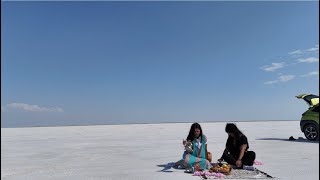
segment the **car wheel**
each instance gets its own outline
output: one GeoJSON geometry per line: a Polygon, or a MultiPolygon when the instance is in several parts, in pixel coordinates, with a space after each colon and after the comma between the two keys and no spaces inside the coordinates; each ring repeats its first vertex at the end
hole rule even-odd
{"type": "Polygon", "coordinates": [[[319,131],[317,127],[313,124],[307,124],[304,129],[304,132],[305,136],[308,140],[312,140],[313,141],[318,139],[319,135],[319,131]]]}

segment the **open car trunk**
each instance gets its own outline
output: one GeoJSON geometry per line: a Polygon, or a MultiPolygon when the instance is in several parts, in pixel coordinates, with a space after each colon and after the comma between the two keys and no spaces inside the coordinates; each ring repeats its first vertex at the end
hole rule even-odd
{"type": "Polygon", "coordinates": [[[302,94],[297,96],[295,96],[299,99],[303,99],[306,103],[307,101],[307,104],[311,107],[315,106],[315,105],[319,104],[319,96],[311,94],[302,94]]]}

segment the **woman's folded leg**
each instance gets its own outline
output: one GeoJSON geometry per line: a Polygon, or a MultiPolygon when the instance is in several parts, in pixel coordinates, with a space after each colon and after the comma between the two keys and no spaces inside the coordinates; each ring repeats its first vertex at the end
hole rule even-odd
{"type": "Polygon", "coordinates": [[[237,160],[232,154],[224,153],[222,157],[223,157],[223,158],[227,163],[232,165],[236,165],[236,162],[237,160]]]}
{"type": "Polygon", "coordinates": [[[243,157],[242,163],[244,164],[242,165],[247,165],[252,166],[254,162],[256,155],[254,151],[249,151],[245,153],[243,157]]]}

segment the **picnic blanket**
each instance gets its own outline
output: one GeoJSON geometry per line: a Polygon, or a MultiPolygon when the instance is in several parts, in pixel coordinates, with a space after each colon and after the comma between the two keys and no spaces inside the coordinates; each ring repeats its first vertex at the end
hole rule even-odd
{"type": "Polygon", "coordinates": [[[232,169],[230,175],[220,175],[216,176],[216,174],[213,175],[212,173],[204,172],[199,175],[196,171],[194,175],[198,176],[202,179],[270,179],[274,178],[270,175],[266,173],[259,170],[260,169],[255,168],[254,170],[235,169],[232,169]]]}

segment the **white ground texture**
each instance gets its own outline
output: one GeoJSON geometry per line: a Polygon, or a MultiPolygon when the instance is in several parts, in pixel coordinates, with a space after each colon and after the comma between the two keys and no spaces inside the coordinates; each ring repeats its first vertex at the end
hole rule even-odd
{"type": "MultiPolygon", "coordinates": [[[[28,179],[32,180],[37,179],[43,180],[60,179],[97,179],[164,180],[172,179],[177,180],[198,179],[202,178],[185,173],[180,169],[170,169],[162,171],[167,163],[179,160],[183,152],[182,140],[187,136],[191,123],[168,123],[164,124],[143,124],[121,125],[77,126],[53,127],[13,128],[1,128],[1,179],[5,180],[28,179]]],[[[300,130],[299,121],[262,121],[260,122],[236,122],[237,126],[248,138],[250,149],[257,153],[256,160],[265,163],[254,167],[278,179],[293,180],[319,180],[319,141],[313,142],[306,140],[303,134],[300,130]],[[299,140],[293,141],[287,140],[291,136],[299,140]]],[[[224,149],[227,136],[224,130],[226,123],[218,122],[214,123],[200,123],[204,133],[208,139],[208,150],[213,153],[214,162],[220,157],[224,149]]]]}

